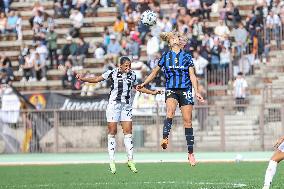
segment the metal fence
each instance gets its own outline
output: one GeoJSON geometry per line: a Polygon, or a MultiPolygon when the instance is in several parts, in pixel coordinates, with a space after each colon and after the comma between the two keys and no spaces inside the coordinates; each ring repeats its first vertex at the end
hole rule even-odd
{"type": "MultiPolygon", "coordinates": [[[[50,110],[44,110],[40,111],[21,111],[17,123],[8,123],[2,120],[0,132],[0,152],[5,153],[72,152],[97,152],[106,151],[107,141],[107,124],[104,111],[72,111],[50,110]]],[[[276,106],[257,105],[207,106],[195,106],[193,113],[193,126],[195,133],[195,148],[199,151],[239,151],[262,150],[270,150],[274,141],[284,132],[284,105],[279,104],[276,106]]],[[[156,113],[147,116],[141,115],[134,116],[133,127],[134,142],[136,151],[161,151],[160,142],[162,135],[163,122],[165,115],[157,108],[156,113]]],[[[186,151],[186,145],[182,117],[178,110],[174,119],[172,131],[170,137],[170,143],[168,151],[186,151]]],[[[123,136],[122,131],[118,125],[117,143],[118,141],[118,151],[124,151],[123,136]]],[[[0,112],[1,119],[4,112],[0,112]]]]}

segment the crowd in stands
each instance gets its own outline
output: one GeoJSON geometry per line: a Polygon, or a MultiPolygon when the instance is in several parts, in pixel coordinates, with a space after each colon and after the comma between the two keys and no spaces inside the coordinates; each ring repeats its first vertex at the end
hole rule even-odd
{"type": "MultiPolygon", "coordinates": [[[[19,70],[23,72],[22,81],[47,81],[47,70],[56,68],[61,64],[64,68],[65,74],[62,78],[63,87],[70,87],[75,90],[82,88],[81,84],[75,80],[75,72],[85,67],[85,59],[91,51],[95,60],[105,60],[104,71],[114,68],[120,55],[126,55],[133,58],[133,68],[137,73],[138,79],[142,80],[156,64],[162,52],[168,49],[167,44],[159,39],[160,32],[177,31],[189,39],[185,46],[185,50],[191,52],[193,57],[197,75],[202,79],[208,73],[225,74],[226,85],[230,78],[229,74],[232,67],[235,78],[240,71],[246,75],[251,72],[253,64],[261,62],[267,63],[269,59],[269,53],[272,47],[271,41],[276,39],[276,48],[281,49],[281,44],[284,20],[284,2],[279,0],[256,0],[252,10],[248,10],[249,14],[245,14],[241,16],[239,7],[234,4],[232,0],[217,1],[213,0],[180,0],[175,4],[168,4],[170,11],[163,10],[159,1],[151,0],[118,0],[114,2],[110,0],[54,0],[54,15],[49,15],[39,1],[35,1],[32,11],[33,15],[29,20],[30,26],[33,33],[33,44],[29,46],[22,43],[19,59],[19,70]],[[120,12],[112,27],[105,27],[102,33],[103,42],[90,43],[85,41],[81,33],[82,27],[86,26],[83,18],[98,15],[98,8],[116,6],[120,12]],[[57,42],[59,37],[56,29],[55,18],[69,18],[71,24],[68,32],[65,37],[67,43],[60,48],[57,42]],[[142,12],[149,9],[159,13],[157,24],[150,28],[140,23],[140,16],[142,12]],[[142,45],[146,46],[147,61],[141,61],[142,45]],[[212,20],[211,13],[218,14],[218,21],[212,20]],[[210,22],[215,22],[214,27],[210,26],[210,22]]],[[[19,41],[23,40],[22,27],[22,19],[20,14],[9,8],[10,0],[2,0],[0,6],[0,34],[16,33],[19,41]]],[[[152,83],[152,86],[162,86],[163,80],[159,79],[152,83]]],[[[87,88],[93,91],[93,87],[84,87],[83,95],[89,94],[87,88]]],[[[214,86],[219,83],[218,79],[211,82],[214,86]]],[[[1,58],[1,67],[5,66],[1,58]]],[[[109,83],[102,83],[103,88],[109,83]]],[[[13,78],[9,76],[9,81],[13,78]]]]}

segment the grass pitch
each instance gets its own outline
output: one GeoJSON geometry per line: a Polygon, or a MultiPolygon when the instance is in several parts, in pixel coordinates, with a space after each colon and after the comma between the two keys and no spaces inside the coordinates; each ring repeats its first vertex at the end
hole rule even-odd
{"type": "MultiPolygon", "coordinates": [[[[186,163],[136,163],[139,173],[131,173],[126,164],[117,164],[117,173],[114,175],[108,171],[108,164],[90,164],[62,165],[8,166],[0,166],[0,188],[18,189],[23,188],[32,189],[36,188],[65,189],[144,189],[199,189],[231,189],[235,188],[248,189],[261,189],[262,187],[264,174],[266,169],[267,163],[264,162],[260,163],[243,162],[239,163],[200,163],[195,167],[191,167],[186,163]]],[[[284,189],[284,184],[283,178],[284,176],[284,166],[280,164],[274,180],[273,189],[284,189]]]]}

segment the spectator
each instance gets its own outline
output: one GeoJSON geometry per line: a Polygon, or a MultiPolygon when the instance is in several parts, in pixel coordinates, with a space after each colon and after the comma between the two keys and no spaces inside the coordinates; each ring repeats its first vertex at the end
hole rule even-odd
{"type": "Polygon", "coordinates": [[[74,38],[79,37],[80,33],[80,29],[83,25],[83,20],[84,18],[82,14],[79,10],[75,9],[73,10],[71,10],[70,20],[73,27],[70,31],[70,35],[74,38]]]}
{"type": "Polygon", "coordinates": [[[72,60],[68,59],[62,67],[61,69],[64,71],[64,74],[62,78],[62,84],[63,88],[71,87],[72,91],[73,90],[77,89],[75,87],[76,78],[75,80],[75,73],[73,71],[73,67],[72,69],[73,63],[72,65],[72,60]]]}
{"type": "Polygon", "coordinates": [[[1,34],[5,34],[6,30],[7,20],[6,16],[4,12],[0,12],[0,32],[1,34]]]}
{"type": "Polygon", "coordinates": [[[32,27],[33,29],[35,24],[42,26],[44,21],[44,16],[43,12],[39,11],[36,11],[35,16],[33,18],[32,27]]]}
{"type": "Polygon", "coordinates": [[[61,65],[65,65],[65,62],[68,58],[73,60],[74,58],[75,60],[75,56],[77,51],[77,44],[72,41],[72,37],[70,36],[69,36],[65,39],[67,40],[67,44],[64,45],[61,51],[61,55],[59,56],[59,60],[61,65]]]}
{"type": "Polygon", "coordinates": [[[198,17],[200,15],[201,11],[201,7],[200,0],[187,0],[187,9],[189,10],[189,14],[192,16],[198,17]]]}
{"type": "Polygon", "coordinates": [[[229,66],[230,61],[231,63],[231,54],[229,49],[224,47],[223,45],[222,50],[220,54],[220,63],[221,69],[227,69],[229,66]]]}
{"type": "MultiPolygon", "coordinates": [[[[35,23],[39,23],[40,20],[41,22],[41,19],[39,19],[40,15],[42,15],[43,11],[44,13],[44,8],[40,3],[39,1],[36,1],[34,4],[32,11],[33,15],[29,20],[31,27],[32,28],[33,28],[33,24],[35,23]],[[34,19],[37,15],[38,19],[37,17],[38,20],[34,21],[34,19]]],[[[43,21],[43,18],[42,20],[43,21]]]]}
{"type": "Polygon", "coordinates": [[[94,58],[97,59],[103,59],[105,54],[105,50],[103,49],[102,44],[101,44],[97,42],[98,43],[95,43],[94,49],[95,47],[94,58]]]}
{"type": "Polygon", "coordinates": [[[110,39],[110,33],[108,28],[106,27],[104,28],[103,39],[103,47],[106,52],[108,46],[109,45],[111,40],[110,39]]]}
{"type": "Polygon", "coordinates": [[[72,0],[58,0],[58,1],[56,0],[54,4],[55,14],[57,17],[61,17],[62,16],[66,18],[70,17],[69,16],[70,11],[72,7],[72,0]]]}
{"type": "Polygon", "coordinates": [[[57,49],[58,45],[57,47],[57,33],[55,32],[53,27],[51,27],[49,32],[48,32],[46,37],[47,41],[47,45],[49,53],[50,66],[51,68],[55,66],[54,63],[54,59],[56,60],[56,64],[58,67],[58,62],[57,49]]]}
{"type": "Polygon", "coordinates": [[[21,66],[21,67],[23,71],[23,77],[21,81],[23,82],[30,81],[36,81],[36,75],[34,67],[35,61],[35,48],[34,50],[32,47],[31,52],[29,55],[25,56],[25,61],[24,65],[21,66]]]}
{"type": "Polygon", "coordinates": [[[146,49],[148,60],[152,59],[155,54],[159,52],[159,41],[158,37],[154,36],[153,37],[150,33],[149,35],[149,38],[147,42],[147,46],[146,48],[148,49],[146,49]]]}
{"type": "Polygon", "coordinates": [[[215,38],[214,43],[213,47],[212,47],[210,52],[211,56],[211,70],[215,70],[219,67],[220,63],[220,57],[221,47],[219,45],[219,41],[220,40],[216,39],[215,38]]]}
{"type": "Polygon", "coordinates": [[[124,31],[125,25],[124,21],[122,20],[120,16],[119,15],[116,19],[115,24],[114,22],[113,30],[117,36],[120,41],[122,33],[124,31]]]}
{"type": "Polygon", "coordinates": [[[226,25],[230,24],[228,22],[228,21],[232,22],[232,26],[235,27],[236,27],[236,24],[241,21],[241,17],[239,13],[239,9],[236,7],[235,7],[233,2],[231,1],[229,1],[227,7],[226,6],[225,21],[226,25]]]}
{"type": "MultiPolygon", "coordinates": [[[[236,105],[241,105],[245,104],[246,93],[246,89],[248,86],[247,81],[244,79],[243,74],[242,72],[239,72],[237,77],[233,84],[234,90],[234,96],[236,101],[236,105]]],[[[244,107],[237,107],[237,114],[243,114],[245,109],[244,107]]]]}
{"type": "Polygon", "coordinates": [[[35,54],[34,64],[35,74],[35,80],[40,79],[40,81],[44,81],[48,80],[46,78],[46,65],[44,60],[44,62],[42,61],[40,56],[41,56],[37,51],[35,54]]]}
{"type": "MultiPolygon", "coordinates": [[[[46,66],[46,60],[48,56],[48,50],[46,46],[45,47],[44,43],[38,42],[36,49],[36,53],[37,53],[39,57],[40,65],[42,65],[41,68],[43,65],[46,66]]],[[[37,58],[36,61],[38,61],[37,58]]]]}
{"type": "Polygon", "coordinates": [[[132,56],[140,56],[140,50],[139,45],[132,37],[128,37],[128,42],[126,46],[126,51],[127,55],[132,56]]]}
{"type": "Polygon", "coordinates": [[[201,5],[203,18],[204,19],[210,20],[210,15],[212,8],[212,6],[215,2],[215,0],[199,0],[201,1],[201,5]],[[206,13],[206,18],[205,16],[206,13]]]}
{"type": "Polygon", "coordinates": [[[22,41],[23,36],[22,29],[22,21],[23,23],[21,15],[18,11],[17,16],[18,18],[16,24],[17,39],[18,41],[22,41]]]}
{"type": "Polygon", "coordinates": [[[20,67],[19,71],[21,71],[21,66],[25,64],[25,58],[28,54],[29,56],[29,48],[27,44],[23,43],[21,46],[19,58],[18,57],[19,63],[19,69],[20,67]]]}
{"type": "Polygon", "coordinates": [[[10,84],[11,83],[9,78],[7,74],[7,71],[5,69],[1,69],[0,72],[0,84],[10,84]]]}
{"type": "Polygon", "coordinates": [[[240,56],[244,53],[246,49],[246,45],[248,37],[248,33],[246,29],[245,29],[243,24],[240,22],[237,29],[233,30],[233,36],[236,43],[237,53],[238,58],[240,56]]]}
{"type": "Polygon", "coordinates": [[[190,24],[191,18],[187,13],[185,8],[183,7],[181,7],[178,12],[178,15],[177,20],[180,21],[184,21],[182,22],[188,25],[190,24]]]}
{"type": "Polygon", "coordinates": [[[200,78],[204,78],[205,74],[205,68],[207,67],[208,63],[208,61],[204,58],[201,56],[200,55],[198,51],[194,51],[193,55],[193,59],[196,75],[196,76],[200,78]]]}
{"type": "Polygon", "coordinates": [[[215,27],[214,33],[221,39],[222,39],[226,38],[224,37],[230,35],[230,31],[228,27],[225,25],[223,20],[219,20],[219,25],[215,27]]]}
{"type": "Polygon", "coordinates": [[[10,0],[3,0],[3,12],[8,13],[10,9],[10,5],[12,1],[10,0]]]}
{"type": "Polygon", "coordinates": [[[107,53],[111,55],[118,56],[122,53],[122,48],[118,41],[116,39],[115,35],[112,34],[110,37],[110,41],[111,39],[110,43],[107,48],[107,53]]]}
{"type": "Polygon", "coordinates": [[[137,56],[133,56],[133,60],[131,64],[131,69],[135,72],[137,81],[139,82],[137,83],[141,83],[143,79],[146,75],[149,70],[149,68],[141,61],[139,61],[139,57],[137,56]]]}
{"type": "Polygon", "coordinates": [[[270,43],[271,37],[271,32],[273,31],[275,41],[276,39],[277,48],[280,49],[281,49],[281,42],[280,35],[281,21],[279,16],[273,13],[275,12],[271,11],[270,10],[269,14],[266,19],[266,42],[269,43],[270,43]]]}
{"type": "Polygon", "coordinates": [[[87,0],[77,0],[77,3],[76,8],[79,9],[82,15],[85,15],[85,12],[87,8],[87,0]]]}
{"type": "Polygon", "coordinates": [[[83,64],[85,59],[88,53],[89,45],[89,44],[85,42],[83,38],[79,38],[78,41],[77,45],[76,60],[77,66],[80,66],[78,67],[83,68],[83,64]]]}
{"type": "Polygon", "coordinates": [[[11,10],[9,13],[8,19],[7,20],[6,31],[10,33],[17,33],[16,29],[18,17],[17,16],[15,13],[15,11],[11,10]]]}

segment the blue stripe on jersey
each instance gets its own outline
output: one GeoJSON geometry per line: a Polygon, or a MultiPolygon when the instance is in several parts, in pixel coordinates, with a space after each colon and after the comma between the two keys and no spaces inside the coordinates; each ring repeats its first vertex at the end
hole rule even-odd
{"type": "Polygon", "coordinates": [[[177,55],[174,51],[170,51],[168,52],[163,54],[162,58],[160,60],[161,64],[159,66],[163,68],[166,79],[166,88],[186,88],[191,87],[191,82],[189,76],[189,67],[193,67],[194,66],[192,60],[192,58],[190,54],[183,51],[180,51],[177,55]]]}

